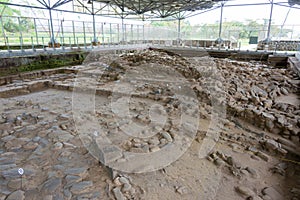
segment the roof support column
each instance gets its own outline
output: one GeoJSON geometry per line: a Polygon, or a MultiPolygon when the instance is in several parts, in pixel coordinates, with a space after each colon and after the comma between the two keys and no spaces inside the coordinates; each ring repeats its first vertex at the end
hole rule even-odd
{"type": "Polygon", "coordinates": [[[52,16],[52,9],[50,5],[50,0],[48,0],[48,5],[50,24],[50,37],[49,46],[53,47],[53,49],[56,45],[57,44],[54,33],[53,19],[52,16]]]}
{"type": "Polygon", "coordinates": [[[223,40],[221,36],[222,34],[222,28],[223,14],[224,2],[222,2],[221,5],[221,10],[220,19],[219,28],[219,32],[218,39],[215,41],[219,44],[222,43],[223,40]]]}
{"type": "Polygon", "coordinates": [[[93,45],[98,45],[98,42],[96,30],[96,22],[95,15],[94,6],[94,2],[95,1],[91,0],[92,7],[92,11],[91,15],[92,13],[93,23],[93,37],[92,41],[91,41],[93,45]]]}
{"type": "Polygon", "coordinates": [[[267,44],[271,41],[270,35],[271,27],[272,20],[273,8],[274,5],[273,0],[271,0],[271,7],[269,21],[267,33],[267,39],[266,37],[265,41],[267,44]]]}
{"type": "Polygon", "coordinates": [[[183,19],[179,18],[178,19],[178,33],[177,40],[180,41],[181,39],[181,20],[183,19]]]}
{"type": "Polygon", "coordinates": [[[122,25],[121,29],[122,27],[122,41],[121,42],[125,44],[125,29],[124,18],[122,15],[121,20],[122,18],[122,22],[121,27],[122,25]]]}

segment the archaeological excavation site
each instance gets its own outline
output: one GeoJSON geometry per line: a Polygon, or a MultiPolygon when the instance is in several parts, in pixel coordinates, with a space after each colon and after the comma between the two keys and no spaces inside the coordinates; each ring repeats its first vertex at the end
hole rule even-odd
{"type": "Polygon", "coordinates": [[[248,4],[239,0],[197,0],[188,1],[174,0],[153,1],[139,0],[125,1],[77,0],[21,1],[0,0],[0,36],[0,157],[0,200],[300,200],[300,24],[292,24],[296,12],[299,16],[300,2],[295,0],[258,0],[248,4]],[[229,13],[235,13],[237,8],[241,10],[245,9],[255,15],[255,10],[265,9],[265,20],[260,24],[259,17],[242,20],[240,14],[231,20],[229,13]],[[215,22],[199,22],[211,18],[209,12],[215,18],[215,22]]]}

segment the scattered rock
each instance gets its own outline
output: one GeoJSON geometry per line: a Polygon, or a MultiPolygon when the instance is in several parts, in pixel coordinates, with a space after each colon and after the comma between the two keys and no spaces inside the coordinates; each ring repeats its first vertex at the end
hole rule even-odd
{"type": "Polygon", "coordinates": [[[234,157],[229,156],[227,159],[227,163],[230,165],[239,169],[241,168],[241,163],[240,163],[233,158],[234,157]]]}
{"type": "Polygon", "coordinates": [[[255,191],[253,191],[247,187],[243,186],[239,186],[235,187],[235,190],[240,194],[243,196],[248,197],[253,197],[257,195],[253,192],[255,191]]]}
{"type": "Polygon", "coordinates": [[[263,160],[267,162],[269,161],[269,156],[264,153],[260,151],[258,151],[256,155],[263,160]]]}
{"type": "Polygon", "coordinates": [[[84,181],[80,182],[72,184],[72,185],[70,189],[70,191],[74,194],[80,194],[85,193],[87,192],[89,188],[93,186],[93,182],[91,181],[84,181]]]}
{"type": "Polygon", "coordinates": [[[25,194],[24,196],[25,192],[24,191],[18,190],[14,192],[9,195],[6,199],[7,200],[24,200],[25,198],[25,194]]]}
{"type": "Polygon", "coordinates": [[[123,193],[128,192],[132,189],[132,188],[131,184],[127,183],[124,183],[124,184],[122,188],[122,192],[125,192],[123,193]]]}
{"type": "Polygon", "coordinates": [[[284,196],[279,193],[275,188],[271,187],[266,187],[268,188],[264,188],[262,191],[262,194],[271,197],[272,200],[281,200],[285,199],[284,196]]]}
{"type": "Polygon", "coordinates": [[[120,177],[119,180],[122,184],[129,184],[129,180],[128,179],[124,177],[120,177]]]}
{"type": "Polygon", "coordinates": [[[280,144],[275,141],[276,140],[271,139],[267,139],[264,143],[265,147],[268,151],[275,152],[273,151],[277,149],[280,148],[280,144]]]}
{"type": "Polygon", "coordinates": [[[67,169],[64,173],[68,175],[72,175],[81,177],[83,179],[88,175],[87,168],[83,167],[79,167],[81,168],[73,168],[67,169]]]}
{"type": "Polygon", "coordinates": [[[59,150],[63,148],[63,143],[59,142],[56,142],[53,146],[54,151],[55,150],[59,150]]]}
{"type": "Polygon", "coordinates": [[[82,177],[73,175],[68,175],[65,177],[66,183],[66,185],[69,185],[75,182],[79,182],[82,181],[82,177]]]}
{"type": "Polygon", "coordinates": [[[69,120],[70,117],[68,115],[64,114],[60,114],[58,117],[58,120],[63,120],[61,121],[69,120]]]}
{"type": "Polygon", "coordinates": [[[168,142],[172,142],[173,139],[172,138],[170,134],[166,132],[163,132],[161,133],[162,135],[168,142]]]}
{"type": "Polygon", "coordinates": [[[246,167],[246,170],[251,174],[253,178],[257,179],[260,178],[259,174],[257,172],[254,168],[248,167],[246,167]]]}
{"type": "Polygon", "coordinates": [[[218,158],[214,160],[214,164],[219,167],[221,167],[225,165],[225,163],[222,159],[218,158]]]}
{"type": "Polygon", "coordinates": [[[182,195],[185,194],[189,193],[188,192],[188,188],[184,186],[180,186],[182,187],[178,187],[176,190],[176,192],[177,192],[182,195]]]}
{"type": "Polygon", "coordinates": [[[43,184],[42,191],[46,194],[52,194],[61,186],[62,182],[63,181],[59,178],[52,178],[48,180],[43,184]]]}
{"type": "Polygon", "coordinates": [[[117,200],[126,200],[126,199],[122,193],[120,189],[121,188],[115,187],[113,190],[114,195],[116,199],[117,200]]]}

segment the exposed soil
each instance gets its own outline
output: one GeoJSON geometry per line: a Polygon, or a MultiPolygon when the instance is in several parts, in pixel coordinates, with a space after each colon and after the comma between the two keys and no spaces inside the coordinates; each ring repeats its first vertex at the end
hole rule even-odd
{"type": "Polygon", "coordinates": [[[0,87],[0,199],[77,199],[192,199],[233,200],[246,199],[283,200],[300,198],[299,135],[299,111],[298,78],[288,69],[274,69],[268,66],[259,66],[259,74],[271,74],[264,76],[255,76],[252,67],[260,63],[248,63],[204,57],[187,59],[180,56],[162,51],[140,50],[117,55],[107,55],[97,52],[90,54],[82,66],[66,68],[64,73],[14,81],[0,87]],[[250,105],[260,112],[253,111],[253,120],[244,115],[250,105]],[[273,90],[268,90],[267,79],[271,84],[274,77],[278,79],[273,90]],[[267,126],[266,115],[273,123],[272,127],[267,126]],[[19,168],[24,169],[24,174],[20,173],[19,168]],[[245,111],[237,111],[241,106],[245,111]]]}

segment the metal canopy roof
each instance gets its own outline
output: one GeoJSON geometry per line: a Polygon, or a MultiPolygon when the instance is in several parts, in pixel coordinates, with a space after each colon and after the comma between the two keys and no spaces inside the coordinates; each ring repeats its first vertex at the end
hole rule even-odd
{"type": "Polygon", "coordinates": [[[216,3],[221,2],[226,2],[223,0],[149,0],[94,0],[96,2],[104,3],[117,6],[122,12],[126,12],[130,14],[135,14],[139,15],[144,14],[155,15],[162,18],[173,16],[181,12],[189,11],[193,11],[207,9],[212,8],[216,3]]]}
{"type": "Polygon", "coordinates": [[[25,7],[39,9],[46,9],[56,11],[60,11],[84,14],[82,13],[102,16],[132,19],[152,20],[157,19],[171,20],[178,19],[182,19],[190,17],[222,7],[260,5],[272,4],[291,8],[300,9],[300,0],[264,0],[253,2],[245,0],[245,3],[236,3],[236,0],[44,0],[26,1],[28,4],[20,3],[13,3],[15,0],[6,1],[0,0],[0,4],[25,7]],[[72,8],[69,7],[61,8],[63,5],[72,3],[72,8]]]}

